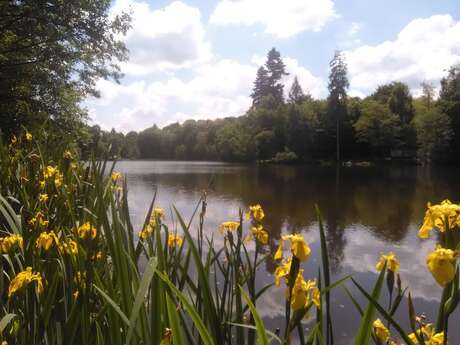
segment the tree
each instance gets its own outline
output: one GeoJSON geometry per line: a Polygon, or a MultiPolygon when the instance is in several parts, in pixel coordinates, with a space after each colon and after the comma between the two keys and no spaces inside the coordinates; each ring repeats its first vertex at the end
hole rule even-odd
{"type": "Polygon", "coordinates": [[[284,96],[283,92],[284,86],[280,82],[283,77],[289,75],[286,71],[284,62],[282,61],[280,53],[274,48],[273,48],[268,52],[265,67],[268,73],[268,84],[269,92],[275,99],[278,103],[282,104],[284,101],[284,96]]]}
{"type": "Polygon", "coordinates": [[[268,52],[265,66],[258,68],[256,80],[254,83],[253,92],[251,96],[253,100],[253,106],[258,106],[263,98],[271,95],[277,104],[284,104],[284,98],[283,91],[284,87],[281,81],[282,77],[288,75],[285,69],[285,66],[278,51],[274,47],[268,52]]]}
{"type": "Polygon", "coordinates": [[[0,8],[0,114],[0,127],[6,136],[18,131],[22,125],[29,127],[47,121],[49,125],[69,133],[85,119],[86,113],[80,106],[81,101],[88,95],[97,96],[96,81],[100,78],[112,78],[117,81],[121,76],[117,63],[127,58],[127,49],[119,38],[119,34],[124,34],[129,27],[129,16],[125,14],[113,17],[109,15],[111,0],[80,0],[66,1],[56,0],[42,1],[30,0],[14,1],[1,1],[0,8]]]}
{"type": "Polygon", "coordinates": [[[347,107],[346,101],[347,97],[347,90],[349,86],[349,83],[347,75],[347,66],[344,58],[340,51],[336,51],[333,58],[330,63],[330,69],[328,89],[329,91],[328,106],[331,119],[335,118],[336,128],[336,158],[339,163],[341,158],[340,147],[340,136],[341,124],[346,115],[347,107]]]}
{"type": "Polygon", "coordinates": [[[267,96],[269,94],[268,77],[268,73],[266,69],[262,66],[258,69],[256,79],[254,83],[253,91],[251,95],[251,97],[253,100],[253,106],[257,106],[261,103],[263,98],[267,96]]]}
{"type": "Polygon", "coordinates": [[[391,112],[399,116],[402,124],[409,124],[413,117],[414,113],[412,102],[412,97],[408,85],[404,83],[400,82],[392,82],[392,83],[384,85],[379,86],[375,92],[371,96],[371,98],[380,102],[384,104],[387,104],[391,112]]]}
{"type": "Polygon", "coordinates": [[[421,82],[422,93],[422,97],[421,98],[427,108],[431,108],[433,101],[435,97],[435,90],[434,85],[426,81],[421,82]]]}
{"type": "Polygon", "coordinates": [[[362,114],[354,126],[356,133],[357,142],[365,143],[369,145],[375,154],[383,156],[389,153],[390,149],[398,145],[399,133],[401,126],[401,122],[398,116],[392,113],[386,105],[374,100],[369,99],[364,102],[363,103],[361,111],[362,114]]]}
{"type": "Polygon", "coordinates": [[[445,149],[448,147],[453,134],[451,127],[450,118],[437,107],[430,107],[426,106],[426,98],[423,96],[416,108],[416,114],[414,118],[414,122],[416,133],[418,152],[418,156],[423,163],[428,163],[437,158],[445,157],[446,155],[445,149]]]}
{"type": "Polygon", "coordinates": [[[303,90],[298,81],[298,79],[296,75],[291,86],[288,97],[288,103],[295,104],[299,104],[303,101],[311,98],[309,94],[305,95],[305,94],[303,90]]]}
{"type": "Polygon", "coordinates": [[[460,156],[460,64],[451,67],[448,72],[448,75],[441,80],[441,87],[439,100],[439,104],[442,112],[444,112],[450,119],[453,132],[453,138],[450,145],[451,157],[459,161],[460,156]]]}
{"type": "Polygon", "coordinates": [[[134,131],[131,131],[126,134],[121,152],[121,156],[124,158],[135,159],[140,157],[140,153],[138,145],[138,133],[134,131]]]}

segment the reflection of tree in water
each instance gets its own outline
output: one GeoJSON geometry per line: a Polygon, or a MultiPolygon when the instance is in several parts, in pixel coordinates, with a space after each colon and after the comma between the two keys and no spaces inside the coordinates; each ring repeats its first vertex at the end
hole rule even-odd
{"type": "MultiPolygon", "coordinates": [[[[404,239],[411,223],[420,224],[428,200],[437,202],[446,197],[458,198],[460,186],[456,182],[457,174],[448,169],[441,169],[430,171],[415,167],[342,168],[338,181],[335,168],[311,166],[285,166],[223,165],[204,168],[194,173],[183,169],[184,173],[168,172],[135,176],[142,184],[158,186],[161,194],[163,188],[176,193],[176,197],[195,195],[198,200],[202,190],[207,188],[212,178],[212,183],[208,194],[209,200],[218,199],[224,206],[227,201],[240,203],[242,208],[247,208],[250,204],[261,203],[266,213],[265,226],[270,232],[272,239],[278,239],[282,231],[287,232],[305,231],[316,219],[314,205],[319,204],[326,226],[328,243],[331,256],[331,267],[339,271],[347,241],[347,230],[357,224],[363,225],[376,236],[388,242],[398,242],[404,239]]],[[[270,249],[273,253],[276,249],[276,242],[272,242],[270,249]]],[[[267,271],[273,271],[272,264],[267,262],[267,271]]],[[[210,219],[209,222],[220,222],[226,219],[210,219]]]]}

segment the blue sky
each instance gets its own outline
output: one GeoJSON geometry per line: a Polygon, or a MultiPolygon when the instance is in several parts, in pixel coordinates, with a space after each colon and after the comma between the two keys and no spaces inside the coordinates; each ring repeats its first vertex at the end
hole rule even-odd
{"type": "Polygon", "coordinates": [[[258,66],[264,63],[266,52],[274,46],[280,51],[290,74],[285,80],[286,92],[295,74],[306,91],[318,98],[327,96],[328,63],[336,49],[343,50],[349,67],[350,95],[364,97],[380,85],[397,79],[407,83],[416,96],[422,81],[428,81],[437,87],[440,79],[451,65],[460,62],[460,3],[456,0],[388,0],[384,1],[364,0],[185,0],[178,1],[114,0],[111,14],[123,11],[132,11],[133,27],[124,39],[130,51],[130,61],[121,65],[125,76],[120,85],[104,80],[99,81],[100,99],[89,99],[85,102],[93,122],[106,129],[114,128],[121,131],[139,130],[156,124],[161,127],[167,124],[188,119],[203,119],[242,115],[250,104],[249,96],[258,66]]]}

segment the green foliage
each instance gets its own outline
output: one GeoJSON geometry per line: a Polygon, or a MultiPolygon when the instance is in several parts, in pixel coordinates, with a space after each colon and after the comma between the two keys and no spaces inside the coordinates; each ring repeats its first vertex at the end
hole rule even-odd
{"type": "Polygon", "coordinates": [[[123,14],[113,18],[109,16],[110,0],[43,1],[28,0],[24,1],[2,1],[0,5],[0,86],[0,127],[7,138],[20,130],[23,125],[30,129],[46,121],[53,130],[60,130],[62,135],[68,135],[74,133],[86,118],[86,113],[79,105],[87,95],[98,95],[95,86],[97,78],[111,78],[118,80],[121,75],[116,63],[127,59],[127,50],[119,39],[119,35],[125,33],[129,26],[129,16],[123,14]]]}
{"type": "Polygon", "coordinates": [[[275,100],[276,104],[282,104],[284,101],[284,85],[280,82],[282,78],[288,74],[285,69],[285,65],[282,60],[279,52],[274,47],[268,52],[265,66],[260,67],[257,72],[257,77],[254,84],[253,92],[251,96],[253,100],[253,106],[258,106],[264,97],[271,96],[275,100]]]}
{"type": "Polygon", "coordinates": [[[371,147],[375,154],[382,156],[389,154],[391,149],[397,147],[401,125],[399,117],[391,112],[389,108],[380,102],[372,100],[366,100],[362,105],[361,112],[362,114],[354,125],[357,141],[368,144],[371,147]]]}
{"type": "Polygon", "coordinates": [[[288,98],[288,103],[297,104],[299,104],[305,100],[311,100],[311,96],[308,94],[306,95],[303,90],[298,81],[297,77],[296,75],[289,91],[288,98]]]}
{"type": "Polygon", "coordinates": [[[439,105],[443,113],[447,114],[450,120],[453,132],[453,137],[450,146],[450,155],[452,160],[458,161],[460,154],[460,63],[450,68],[446,77],[441,80],[441,88],[439,96],[439,105]]]}
{"type": "Polygon", "coordinates": [[[439,107],[427,107],[422,104],[416,104],[416,114],[414,120],[413,119],[417,137],[418,153],[419,158],[425,163],[430,163],[433,159],[445,157],[445,153],[453,136],[450,119],[446,114],[440,111],[439,107]]]}

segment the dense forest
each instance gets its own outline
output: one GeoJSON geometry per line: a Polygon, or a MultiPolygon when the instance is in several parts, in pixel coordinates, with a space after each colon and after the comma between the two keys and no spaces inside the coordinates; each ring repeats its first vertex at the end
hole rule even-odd
{"type": "Polygon", "coordinates": [[[435,92],[436,85],[421,83],[422,95],[413,98],[407,84],[397,81],[379,87],[365,99],[347,96],[348,82],[346,61],[341,53],[337,51],[330,63],[329,94],[328,99],[314,99],[307,90],[303,90],[296,77],[286,93],[281,80],[287,73],[280,54],[275,48],[268,52],[265,65],[258,69],[251,96],[253,101],[251,108],[242,116],[211,120],[188,120],[181,124],[176,123],[160,128],[155,125],[140,132],[119,133],[113,130],[107,133],[97,126],[87,127],[88,139],[83,147],[84,154],[94,150],[101,156],[141,159],[212,160],[237,161],[308,162],[322,160],[371,160],[387,158],[422,162],[455,162],[460,156],[460,65],[453,66],[442,80],[439,96],[435,92]]]}

